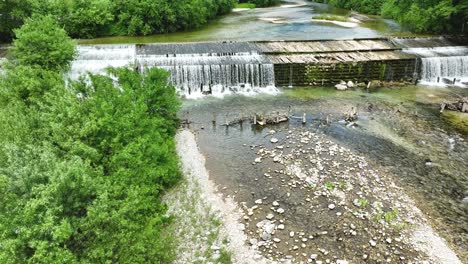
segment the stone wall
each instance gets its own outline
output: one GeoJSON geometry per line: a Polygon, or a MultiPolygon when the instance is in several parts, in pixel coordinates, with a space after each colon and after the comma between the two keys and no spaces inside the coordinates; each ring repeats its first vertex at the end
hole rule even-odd
{"type": "Polygon", "coordinates": [[[352,81],[356,83],[373,80],[392,81],[413,80],[416,66],[417,68],[418,59],[402,59],[398,60],[371,61],[348,63],[312,64],[275,64],[274,67],[276,83],[277,87],[298,86],[313,86],[334,85],[342,81],[352,81]]]}

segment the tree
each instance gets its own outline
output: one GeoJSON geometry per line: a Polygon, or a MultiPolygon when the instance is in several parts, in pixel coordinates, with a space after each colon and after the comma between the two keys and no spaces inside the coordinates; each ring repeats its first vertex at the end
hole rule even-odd
{"type": "Polygon", "coordinates": [[[52,16],[33,16],[33,18],[27,20],[25,24],[19,29],[15,30],[16,38],[13,43],[11,50],[13,59],[17,65],[39,66],[45,69],[54,71],[59,70],[67,70],[76,55],[75,44],[66,33],[64,29],[60,28],[52,16]]]}

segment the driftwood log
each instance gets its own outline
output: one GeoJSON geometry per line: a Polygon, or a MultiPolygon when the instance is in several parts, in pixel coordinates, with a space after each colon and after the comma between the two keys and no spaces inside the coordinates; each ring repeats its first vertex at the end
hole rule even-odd
{"type": "Polygon", "coordinates": [[[445,103],[441,104],[440,111],[441,112],[443,112],[445,110],[457,111],[461,112],[468,113],[468,98],[461,98],[463,99],[459,99],[458,102],[452,103],[445,103]]]}

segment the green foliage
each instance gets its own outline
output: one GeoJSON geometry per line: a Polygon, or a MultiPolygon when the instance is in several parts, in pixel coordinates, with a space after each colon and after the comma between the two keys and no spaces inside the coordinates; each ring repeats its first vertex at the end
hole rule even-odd
{"type": "Polygon", "coordinates": [[[180,177],[174,139],[178,123],[176,115],[179,106],[174,87],[167,85],[168,72],[157,69],[148,70],[141,74],[132,69],[108,69],[112,77],[91,75],[81,81],[71,82],[66,87],[60,74],[37,66],[17,65],[7,65],[6,72],[0,79],[0,201],[0,263],[109,263],[117,261],[124,263],[169,263],[173,258],[173,239],[164,231],[171,219],[166,216],[167,206],[159,201],[164,190],[178,181],[180,177]]]}
{"type": "Polygon", "coordinates": [[[252,9],[256,8],[256,5],[252,3],[239,3],[235,5],[235,8],[247,8],[252,9]]]}
{"type": "Polygon", "coordinates": [[[239,3],[249,3],[253,4],[257,7],[266,7],[276,5],[280,3],[282,1],[280,0],[239,0],[239,3]]]}
{"type": "Polygon", "coordinates": [[[71,37],[78,38],[89,38],[112,35],[145,35],[197,28],[216,16],[228,13],[234,6],[237,0],[112,0],[49,0],[45,1],[37,0],[6,0],[0,2],[0,42],[10,41],[13,36],[13,30],[21,26],[25,20],[33,15],[52,15],[71,37]]]}
{"type": "Polygon", "coordinates": [[[335,183],[331,182],[326,182],[328,183],[324,183],[326,184],[324,185],[327,190],[332,191],[335,187],[335,183]]]}
{"type": "Polygon", "coordinates": [[[348,18],[343,16],[333,15],[319,15],[312,17],[313,19],[324,20],[337,21],[344,22],[348,22],[348,18]]]}
{"type": "Polygon", "coordinates": [[[20,29],[15,30],[16,38],[13,43],[11,51],[14,59],[17,64],[21,65],[38,66],[51,71],[62,69],[66,70],[75,56],[76,52],[74,43],[63,29],[58,26],[53,17],[49,16],[35,16],[31,19],[28,19],[24,25],[20,29]]]}
{"type": "Polygon", "coordinates": [[[364,207],[363,208],[368,206],[369,204],[369,202],[364,198],[360,198],[359,200],[358,198],[358,203],[360,207],[364,207]]]}
{"type": "MultiPolygon", "coordinates": [[[[404,26],[414,32],[421,33],[425,32],[434,33],[462,33],[466,32],[468,20],[468,1],[438,0],[348,0],[329,0],[328,3],[334,6],[343,8],[356,10],[364,13],[381,15],[385,17],[392,18],[396,20],[404,26]]],[[[323,0],[317,2],[324,2],[323,0]]]]}

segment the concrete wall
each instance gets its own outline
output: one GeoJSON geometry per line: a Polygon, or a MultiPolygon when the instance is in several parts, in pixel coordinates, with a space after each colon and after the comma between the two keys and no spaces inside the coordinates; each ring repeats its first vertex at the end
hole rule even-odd
{"type": "Polygon", "coordinates": [[[276,83],[277,87],[298,86],[309,86],[334,85],[342,81],[365,82],[371,80],[394,81],[409,80],[413,80],[415,69],[417,66],[417,59],[403,59],[399,60],[371,61],[348,63],[316,64],[275,64],[274,67],[276,83]]]}

